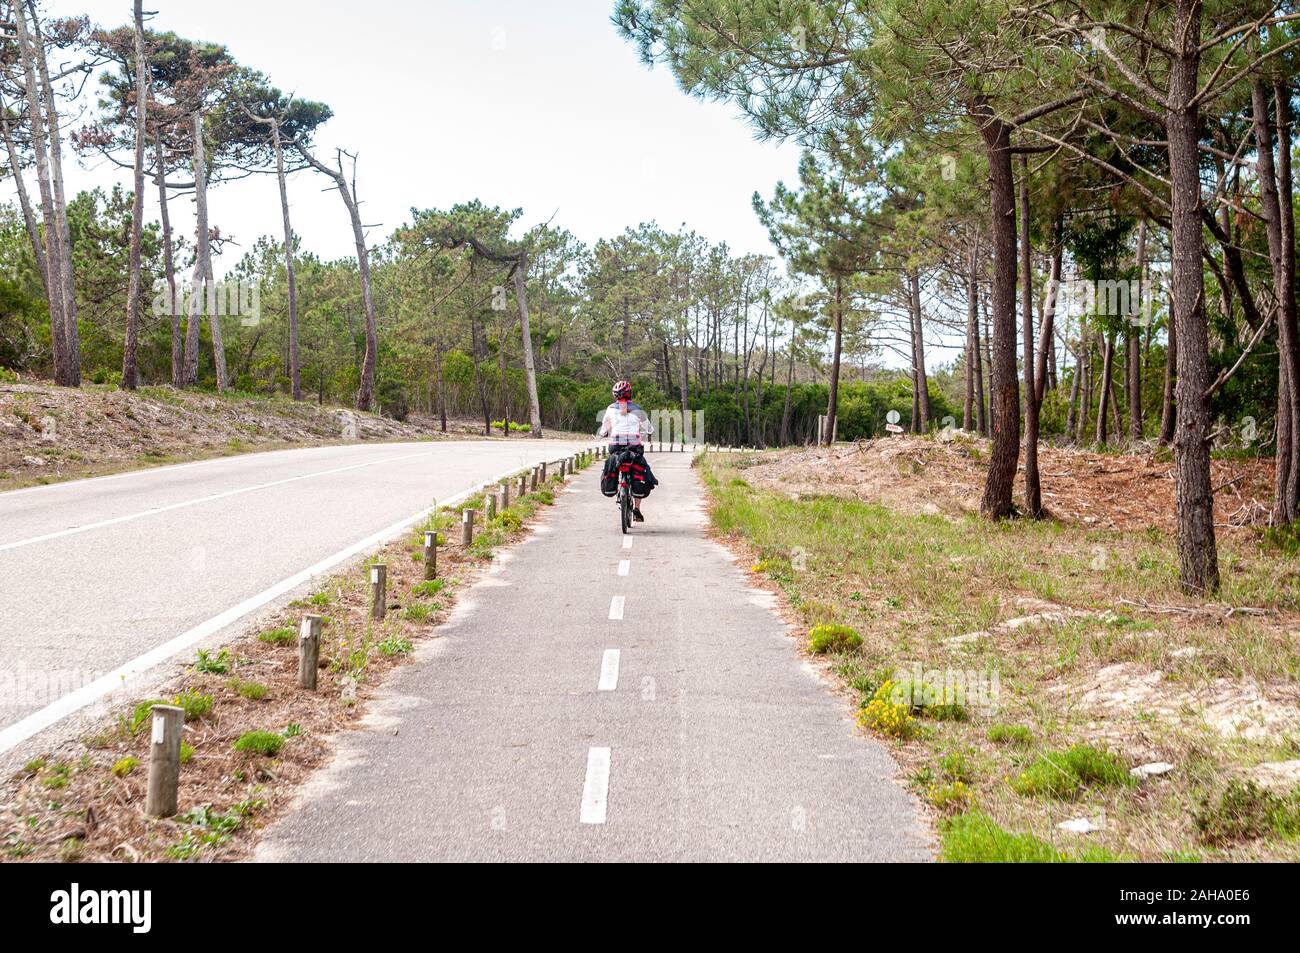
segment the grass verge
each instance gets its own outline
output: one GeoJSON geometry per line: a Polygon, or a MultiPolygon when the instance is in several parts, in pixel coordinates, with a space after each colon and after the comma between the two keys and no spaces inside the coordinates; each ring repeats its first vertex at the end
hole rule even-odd
{"type": "Polygon", "coordinates": [[[770,456],[703,455],[698,464],[710,495],[712,526],[758,585],[775,591],[807,657],[831,678],[857,712],[861,727],[890,744],[914,792],[940,819],[941,856],[949,860],[1300,860],[1289,769],[1300,767],[1300,560],[1261,537],[1234,536],[1220,547],[1225,587],[1216,602],[1190,600],[1178,590],[1175,543],[1160,531],[1126,532],[1033,521],[987,522],[976,516],[906,513],[846,495],[784,494],[759,477],[770,456]],[[1284,786],[1271,795],[1242,786],[1258,774],[1284,786]]]}

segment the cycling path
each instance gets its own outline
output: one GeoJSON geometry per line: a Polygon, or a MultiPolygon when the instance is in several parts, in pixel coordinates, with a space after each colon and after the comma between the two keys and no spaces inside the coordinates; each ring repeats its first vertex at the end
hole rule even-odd
{"type": "Polygon", "coordinates": [[[768,594],[751,587],[726,550],[707,536],[703,491],[686,455],[653,454],[650,462],[662,482],[644,506],[648,521],[622,537],[613,503],[600,495],[595,467],[577,475],[533,535],[504,554],[463,598],[439,637],[424,644],[415,662],[392,675],[363,728],[340,736],[337,758],[309,783],[290,812],[266,832],[257,858],[276,861],[565,860],[737,860],[906,861],[931,858],[926,831],[885,747],[855,731],[848,708],[801,659],[768,594]]]}

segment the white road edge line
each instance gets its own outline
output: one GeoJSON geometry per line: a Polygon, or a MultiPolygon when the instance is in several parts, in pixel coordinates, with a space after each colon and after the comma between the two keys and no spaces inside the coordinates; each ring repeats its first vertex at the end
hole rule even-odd
{"type": "MultiPolygon", "coordinates": [[[[385,543],[428,515],[432,511],[430,507],[361,540],[274,585],[175,637],[16,722],[0,730],[0,754],[5,753],[39,732],[122,686],[126,681],[143,673],[226,626],[357,554],[385,543]]],[[[517,465],[438,504],[452,506],[518,472],[517,465]]]]}
{"type": "Polygon", "coordinates": [[[619,676],[620,650],[616,649],[606,649],[603,654],[600,677],[597,691],[616,691],[619,676]]]}
{"type": "Polygon", "coordinates": [[[65,537],[131,521],[145,517],[231,497],[258,490],[270,488],[304,480],[402,460],[428,456],[427,452],[382,458],[378,460],[310,473],[274,481],[247,486],[219,493],[166,505],[113,518],[71,527],[66,529],[0,545],[0,553],[37,543],[65,537]]]}
{"type": "Polygon", "coordinates": [[[624,608],[625,597],[621,595],[612,597],[608,618],[611,620],[623,620],[624,608]]]}
{"type": "Polygon", "coordinates": [[[586,773],[581,804],[580,821],[586,824],[604,824],[606,820],[608,788],[611,758],[611,749],[607,747],[590,747],[588,754],[586,773]]]}
{"type": "Polygon", "coordinates": [[[628,576],[630,571],[630,560],[620,560],[618,564],[617,575],[620,576],[628,576]]]}

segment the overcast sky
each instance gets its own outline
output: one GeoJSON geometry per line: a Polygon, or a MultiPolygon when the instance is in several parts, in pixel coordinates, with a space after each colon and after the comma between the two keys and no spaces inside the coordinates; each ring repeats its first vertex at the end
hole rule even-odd
{"type": "MultiPolygon", "coordinates": [[[[646,69],[609,21],[614,0],[397,0],[290,2],[283,0],[146,0],[145,8],[157,10],[150,27],[226,44],[239,63],[264,71],[280,89],[329,104],[336,115],[317,135],[318,154],[331,156],[336,145],[359,152],[358,187],[372,244],[408,219],[411,206],[444,208],[476,197],[491,205],[523,208],[525,226],[551,218],[587,243],[650,219],[669,229],[685,223],[712,241],[727,241],[737,253],[773,251],[750,206],[753,191],[769,194],[778,179],[796,179],[797,148],[757,141],[732,105],[699,102],[681,92],[666,69],[646,69]]],[[[217,263],[218,274],[233,265],[261,234],[280,234],[277,187],[270,176],[221,185],[210,197],[211,223],[239,243],[217,263]]],[[[299,172],[289,182],[294,227],[306,249],[331,259],[354,253],[344,205],[317,173],[299,172]]],[[[130,0],[48,0],[44,8],[58,15],[88,14],[95,23],[110,26],[130,21],[130,0]]],[[[129,184],[129,174],[100,162],[69,158],[69,192],[96,185],[129,184]]],[[[177,229],[193,230],[188,197],[172,206],[177,229]]],[[[150,218],[158,217],[154,190],[149,190],[150,218]]]]}

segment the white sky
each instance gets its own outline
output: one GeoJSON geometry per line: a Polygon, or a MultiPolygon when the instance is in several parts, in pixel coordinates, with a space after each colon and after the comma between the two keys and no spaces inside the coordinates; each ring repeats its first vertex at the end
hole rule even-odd
{"type": "MultiPolygon", "coordinates": [[[[409,219],[410,207],[445,207],[475,198],[506,208],[522,207],[525,227],[550,217],[588,243],[649,219],[670,230],[684,223],[713,241],[727,241],[736,252],[773,252],[749,204],[754,190],[769,196],[777,180],[796,181],[797,147],[757,142],[734,106],[696,101],[679,90],[668,70],[647,70],[608,20],[615,0],[436,0],[426,3],[403,0],[284,2],[280,0],[145,0],[152,28],[226,44],[238,62],[263,71],[281,89],[330,104],[336,116],[317,133],[318,157],[332,156],[335,145],[359,152],[358,188],[372,244],[409,219]]],[[[210,196],[211,223],[237,242],[216,265],[220,274],[263,234],[281,234],[275,178],[260,176],[219,186],[210,196]]],[[[345,208],[320,174],[300,171],[288,182],[294,227],[306,249],[331,259],[354,253],[345,208]]],[[[85,14],[108,27],[130,21],[130,0],[48,0],[44,8],[57,15],[85,14]]],[[[129,171],[68,157],[69,194],[94,185],[129,184],[129,171]]],[[[191,202],[173,203],[173,225],[192,233],[191,202]]],[[[149,217],[157,218],[156,190],[148,190],[149,217]]],[[[12,199],[12,186],[4,183],[0,197],[12,199]]]]}

